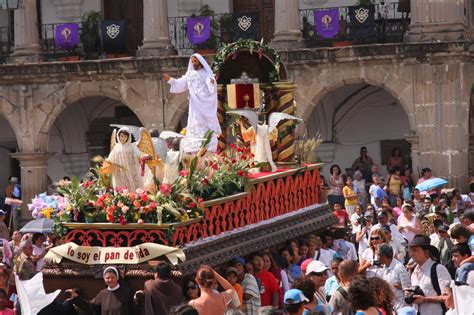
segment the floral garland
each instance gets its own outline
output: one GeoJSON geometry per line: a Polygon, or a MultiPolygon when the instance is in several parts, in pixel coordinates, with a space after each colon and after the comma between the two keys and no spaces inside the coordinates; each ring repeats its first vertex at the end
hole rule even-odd
{"type": "Polygon", "coordinates": [[[279,80],[280,71],[282,64],[281,58],[276,51],[261,40],[262,41],[257,41],[249,39],[241,39],[229,44],[224,44],[223,48],[216,54],[213,64],[213,70],[217,75],[217,79],[220,71],[226,60],[230,57],[236,60],[239,50],[245,49],[249,49],[251,55],[255,51],[259,56],[260,60],[264,54],[268,56],[274,67],[274,69],[269,73],[270,83],[272,83],[279,80]]]}

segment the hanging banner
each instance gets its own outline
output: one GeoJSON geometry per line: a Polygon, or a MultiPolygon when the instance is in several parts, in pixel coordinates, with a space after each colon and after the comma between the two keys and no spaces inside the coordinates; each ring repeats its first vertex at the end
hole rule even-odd
{"type": "Polygon", "coordinates": [[[76,23],[71,23],[69,24],[64,24],[56,25],[55,30],[55,34],[54,38],[56,46],[62,49],[71,49],[77,46],[79,39],[78,33],[79,29],[79,25],[76,23]]]}
{"type": "Polygon", "coordinates": [[[172,264],[178,264],[178,259],[185,262],[185,257],[184,253],[181,249],[153,243],[145,243],[132,247],[98,247],[80,246],[71,242],[63,245],[51,248],[44,258],[46,262],[59,264],[63,257],[78,263],[90,265],[101,264],[137,264],[142,263],[157,257],[165,255],[172,264]]]}
{"type": "Polygon", "coordinates": [[[118,21],[113,21],[101,21],[101,34],[103,47],[104,51],[111,52],[122,52],[126,50],[126,21],[122,20],[118,21]]]}
{"type": "Polygon", "coordinates": [[[187,26],[187,36],[190,42],[195,45],[200,44],[206,42],[209,38],[211,34],[211,28],[210,30],[211,23],[211,19],[208,15],[204,17],[189,17],[186,22],[187,26]]]}
{"type": "Polygon", "coordinates": [[[340,25],[339,22],[339,9],[335,9],[323,10],[314,10],[314,20],[316,32],[323,38],[332,38],[338,34],[340,25]]]}
{"type": "Polygon", "coordinates": [[[260,40],[258,37],[258,13],[233,13],[232,19],[234,34],[234,41],[235,41],[241,38],[244,39],[249,39],[260,40]]]}
{"type": "Polygon", "coordinates": [[[351,34],[352,38],[357,39],[363,39],[369,37],[375,36],[375,5],[365,5],[363,6],[353,6],[349,7],[349,12],[351,28],[351,34]]]}

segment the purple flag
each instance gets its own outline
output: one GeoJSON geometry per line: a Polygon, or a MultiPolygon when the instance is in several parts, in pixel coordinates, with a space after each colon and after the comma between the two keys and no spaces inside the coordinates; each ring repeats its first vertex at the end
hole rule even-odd
{"type": "Polygon", "coordinates": [[[64,24],[56,25],[55,30],[55,38],[54,36],[56,46],[63,49],[71,49],[77,46],[78,42],[78,32],[79,26],[75,22],[70,24],[64,24]]]}
{"type": "Polygon", "coordinates": [[[210,35],[210,19],[209,15],[204,17],[199,17],[193,18],[191,17],[187,18],[187,36],[189,40],[192,44],[200,44],[205,42],[209,39],[210,35]]]}
{"type": "Polygon", "coordinates": [[[339,31],[339,9],[335,8],[336,9],[320,10],[314,10],[314,21],[316,30],[320,35],[321,37],[326,38],[331,38],[335,36],[339,31]]]}

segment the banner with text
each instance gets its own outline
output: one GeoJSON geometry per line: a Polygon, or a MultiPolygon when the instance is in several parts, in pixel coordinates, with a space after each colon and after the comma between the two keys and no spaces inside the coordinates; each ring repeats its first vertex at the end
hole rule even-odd
{"type": "Polygon", "coordinates": [[[178,260],[185,261],[185,257],[184,253],[181,249],[153,243],[145,243],[132,247],[98,247],[80,246],[71,242],[60,246],[51,248],[45,257],[45,261],[52,263],[60,263],[63,258],[71,260],[78,263],[90,265],[101,264],[137,264],[165,255],[172,264],[177,264],[178,260]]]}

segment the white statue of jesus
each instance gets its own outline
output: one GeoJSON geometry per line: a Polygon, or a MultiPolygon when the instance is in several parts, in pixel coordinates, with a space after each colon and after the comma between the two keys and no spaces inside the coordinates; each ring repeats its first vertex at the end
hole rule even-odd
{"type": "MultiPolygon", "coordinates": [[[[201,55],[196,53],[191,56],[189,62],[187,71],[180,79],[171,78],[168,74],[163,74],[163,79],[171,85],[170,93],[181,93],[189,90],[189,108],[188,119],[186,129],[186,137],[203,138],[205,134],[208,130],[212,130],[214,133],[208,148],[208,152],[217,152],[217,136],[221,133],[221,129],[217,115],[217,84],[214,74],[206,61],[201,55]]],[[[198,153],[201,144],[198,142],[190,142],[182,149],[186,153],[198,153]]]]}

